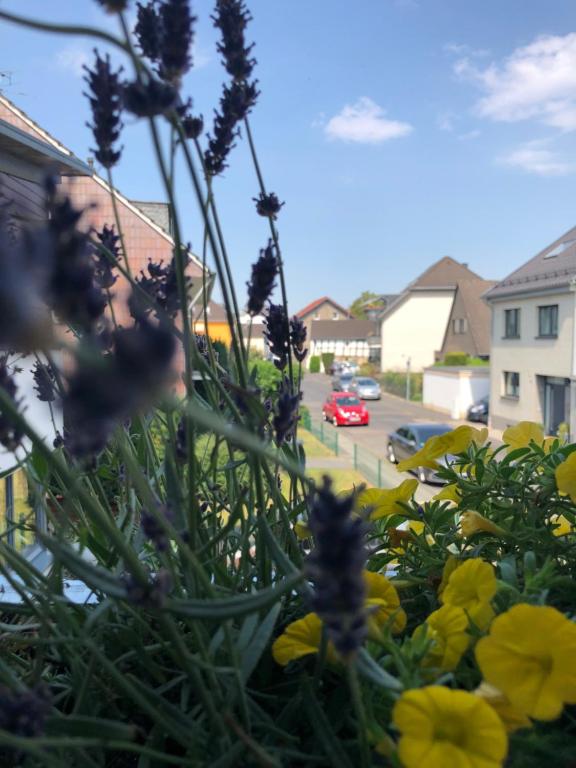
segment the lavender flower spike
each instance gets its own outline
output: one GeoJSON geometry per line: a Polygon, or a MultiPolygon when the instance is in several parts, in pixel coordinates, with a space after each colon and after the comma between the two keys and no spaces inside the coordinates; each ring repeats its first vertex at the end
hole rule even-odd
{"type": "Polygon", "coordinates": [[[303,347],[306,341],[307,331],[305,324],[296,314],[290,321],[290,340],[293,352],[295,357],[298,362],[303,362],[307,354],[308,350],[303,347]]]}
{"type": "Polygon", "coordinates": [[[85,79],[91,92],[88,96],[91,105],[93,122],[87,126],[92,130],[96,144],[95,157],[105,168],[110,168],[117,164],[120,158],[122,149],[115,149],[115,145],[119,138],[122,127],[120,116],[122,103],[121,86],[119,79],[120,69],[116,72],[112,71],[110,64],[110,57],[103,58],[95,51],[96,59],[93,69],[84,66],[87,75],[85,79]]]}
{"type": "Polygon", "coordinates": [[[350,659],[360,648],[366,636],[367,625],[364,607],[365,589],[363,573],[367,557],[365,542],[366,525],[360,517],[351,517],[355,496],[339,497],[331,491],[331,479],[324,477],[322,486],[317,488],[310,513],[309,522],[316,546],[308,558],[307,570],[315,586],[312,606],[327,628],[328,636],[343,659],[350,659]]]}
{"type": "Polygon", "coordinates": [[[266,329],[264,335],[268,343],[270,351],[274,357],[274,364],[279,370],[283,370],[287,365],[290,352],[289,325],[287,315],[283,305],[277,305],[270,303],[265,321],[266,325],[266,329]]]}
{"type": "Polygon", "coordinates": [[[159,9],[159,16],[161,25],[160,66],[160,74],[162,78],[173,85],[178,86],[183,75],[188,72],[192,64],[191,50],[193,39],[193,25],[196,19],[191,13],[189,0],[164,0],[159,9]]]}
{"type": "Polygon", "coordinates": [[[270,297],[275,285],[275,279],[278,272],[278,261],[274,251],[272,241],[269,241],[267,247],[260,251],[260,255],[258,259],[252,266],[251,280],[247,283],[248,289],[248,300],[247,311],[253,317],[261,313],[266,302],[270,297]]]}

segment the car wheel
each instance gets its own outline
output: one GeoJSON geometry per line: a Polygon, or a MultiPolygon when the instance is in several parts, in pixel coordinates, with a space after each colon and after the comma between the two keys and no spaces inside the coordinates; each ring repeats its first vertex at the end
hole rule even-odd
{"type": "Polygon", "coordinates": [[[389,461],[393,464],[397,464],[397,461],[393,447],[391,444],[388,444],[387,451],[388,449],[388,457],[389,461]]]}
{"type": "Polygon", "coordinates": [[[428,478],[427,475],[426,471],[423,467],[419,467],[417,472],[418,480],[422,483],[426,483],[428,478]]]}
{"type": "Polygon", "coordinates": [[[338,427],[339,425],[338,421],[337,420],[336,416],[334,416],[332,422],[332,423],[334,427],[338,427]]]}

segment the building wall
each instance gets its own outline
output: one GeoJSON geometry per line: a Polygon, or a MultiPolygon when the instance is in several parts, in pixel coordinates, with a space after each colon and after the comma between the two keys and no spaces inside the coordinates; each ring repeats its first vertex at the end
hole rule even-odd
{"type": "Polygon", "coordinates": [[[7,212],[12,219],[29,221],[30,222],[46,220],[45,195],[42,186],[36,182],[15,175],[1,172],[0,177],[0,203],[10,202],[7,212]]]}
{"type": "Polygon", "coordinates": [[[455,419],[465,418],[469,407],[490,393],[490,372],[488,367],[467,368],[433,367],[424,371],[423,382],[423,404],[448,413],[455,419]]]}
{"type": "Polygon", "coordinates": [[[369,356],[369,343],[365,340],[313,340],[310,344],[310,352],[308,356],[308,365],[311,356],[320,356],[324,353],[334,353],[336,360],[354,360],[358,362],[367,361],[369,356]]]}
{"type": "Polygon", "coordinates": [[[327,301],[302,318],[307,330],[307,339],[311,339],[311,325],[314,320],[343,320],[348,318],[348,315],[340,310],[331,303],[327,301]]]}
{"type": "Polygon", "coordinates": [[[490,424],[497,432],[521,420],[528,420],[543,424],[544,418],[542,399],[538,384],[538,376],[569,378],[573,377],[574,354],[574,294],[566,292],[561,294],[548,294],[538,297],[508,299],[494,302],[492,309],[492,332],[490,410],[490,424]],[[538,339],[538,306],[558,304],[558,337],[554,339],[538,339]],[[505,309],[520,308],[520,339],[504,339],[505,309]],[[518,399],[509,398],[504,394],[503,371],[518,372],[520,376],[519,395],[518,399]]]}
{"type": "Polygon", "coordinates": [[[475,357],[478,353],[474,339],[471,332],[470,323],[466,313],[465,304],[460,291],[456,291],[451,312],[446,328],[446,334],[440,356],[442,359],[446,353],[455,352],[463,352],[475,357]],[[463,333],[456,333],[454,329],[454,320],[464,319],[466,324],[466,331],[463,333]]]}
{"type": "Polygon", "coordinates": [[[387,316],[383,320],[381,328],[382,339],[381,354],[381,371],[391,370],[402,371],[406,370],[408,357],[410,359],[411,371],[420,371],[434,363],[435,353],[441,349],[453,301],[454,290],[413,292],[387,316]]]}

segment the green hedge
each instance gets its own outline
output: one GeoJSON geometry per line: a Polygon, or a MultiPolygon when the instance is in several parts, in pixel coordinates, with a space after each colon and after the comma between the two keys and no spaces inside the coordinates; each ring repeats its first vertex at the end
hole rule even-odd
{"type": "Polygon", "coordinates": [[[329,352],[322,354],[322,362],[324,369],[324,373],[328,374],[330,373],[330,369],[334,361],[334,357],[335,357],[334,353],[329,352]]]}
{"type": "Polygon", "coordinates": [[[320,371],[320,357],[315,355],[310,358],[310,364],[309,369],[310,373],[319,373],[320,371]]]}
{"type": "MultiPolygon", "coordinates": [[[[382,388],[387,392],[402,397],[406,396],[406,372],[386,371],[379,378],[382,388]]],[[[410,373],[410,399],[416,401],[422,401],[423,373],[410,373]]]]}

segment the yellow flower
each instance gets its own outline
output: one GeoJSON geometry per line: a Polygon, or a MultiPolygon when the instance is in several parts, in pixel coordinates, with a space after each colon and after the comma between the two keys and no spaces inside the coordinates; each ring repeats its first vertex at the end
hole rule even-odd
{"type": "Polygon", "coordinates": [[[441,582],[438,588],[438,596],[441,597],[451,575],[456,569],[462,565],[464,561],[459,559],[452,555],[449,555],[443,568],[441,582]]]}
{"type": "Polygon", "coordinates": [[[515,708],[501,691],[496,688],[485,681],[473,692],[482,698],[494,709],[501,719],[507,731],[510,733],[520,729],[532,727],[532,722],[527,716],[515,708]]]}
{"type": "Polygon", "coordinates": [[[374,488],[362,491],[358,496],[356,503],[356,508],[359,512],[370,507],[370,520],[374,520],[394,514],[405,514],[405,511],[399,502],[408,503],[413,496],[419,482],[415,479],[407,479],[398,486],[391,489],[380,489],[374,488]]]}
{"type": "Polygon", "coordinates": [[[550,518],[551,522],[556,526],[553,530],[553,534],[556,536],[563,536],[568,535],[574,532],[574,528],[570,521],[563,515],[555,515],[550,518]]]}
{"type": "Polygon", "coordinates": [[[294,524],[294,530],[296,537],[300,540],[305,540],[311,538],[311,531],[307,523],[301,520],[297,520],[294,524]]]}
{"type": "Polygon", "coordinates": [[[400,601],[397,591],[391,582],[383,575],[376,573],[365,571],[364,576],[366,587],[366,605],[370,612],[368,620],[370,634],[379,636],[381,627],[385,626],[394,615],[390,630],[395,633],[400,632],[405,628],[407,619],[406,614],[400,606],[400,601]]]}
{"type": "Polygon", "coordinates": [[[554,438],[545,438],[542,427],[534,422],[528,421],[520,421],[519,423],[504,430],[502,438],[503,442],[508,445],[508,452],[520,448],[529,447],[532,441],[539,446],[543,446],[546,450],[550,448],[554,438]]]}
{"type": "Polygon", "coordinates": [[[494,710],[482,699],[469,692],[451,689],[441,686],[431,686],[405,692],[393,708],[393,721],[401,734],[398,750],[399,757],[404,768],[446,768],[459,766],[467,768],[501,768],[507,753],[508,739],[502,722],[494,710]]]}
{"type": "Polygon", "coordinates": [[[433,496],[432,499],[440,501],[445,500],[453,502],[457,504],[460,502],[461,497],[460,496],[458,484],[454,483],[445,485],[442,490],[433,496]]]}
{"type": "Polygon", "coordinates": [[[576,704],[576,625],[553,607],[519,604],[497,618],[493,623],[489,635],[481,639],[476,646],[476,658],[485,680],[500,689],[515,708],[533,718],[541,720],[552,720],[560,716],[565,703],[576,704]]]}
{"type": "Polygon", "coordinates": [[[466,631],[469,623],[463,608],[449,605],[444,606],[430,614],[422,625],[416,628],[414,635],[415,640],[424,637],[432,643],[422,662],[424,667],[432,667],[442,671],[451,671],[456,667],[469,644],[470,638],[466,631]]]}
{"type": "Polygon", "coordinates": [[[557,466],[555,470],[555,477],[557,486],[559,491],[570,496],[572,502],[576,503],[576,452],[572,452],[567,459],[557,466]]]}
{"type": "Polygon", "coordinates": [[[450,576],[441,597],[442,603],[462,607],[466,612],[470,620],[480,629],[486,629],[494,616],[491,600],[497,589],[497,584],[493,567],[479,558],[474,558],[464,561],[450,576]]]}
{"type": "Polygon", "coordinates": [[[498,536],[505,535],[505,531],[494,523],[477,512],[472,510],[461,513],[460,518],[460,523],[462,535],[467,539],[476,533],[481,532],[491,533],[498,536]]]}
{"type": "MultiPolygon", "coordinates": [[[[272,655],[276,662],[282,666],[286,666],[289,662],[307,655],[318,653],[321,647],[322,631],[322,621],[316,613],[310,613],[302,618],[288,625],[283,634],[277,638],[272,647],[272,655]]],[[[326,659],[331,663],[337,662],[338,658],[332,643],[328,640],[326,659]]]]}
{"type": "MultiPolygon", "coordinates": [[[[391,632],[399,632],[403,630],[407,620],[405,612],[400,606],[399,596],[395,588],[389,580],[381,574],[364,571],[364,577],[366,588],[365,604],[368,614],[368,633],[374,638],[380,637],[382,628],[392,620],[391,632]]],[[[283,666],[292,661],[307,655],[318,653],[321,647],[322,631],[322,621],[316,613],[309,613],[305,617],[289,624],[273,644],[272,653],[276,662],[283,666]]],[[[330,640],[327,645],[327,662],[337,664],[339,656],[330,640]]]]}
{"type": "Polygon", "coordinates": [[[404,471],[421,467],[434,468],[438,466],[436,460],[447,454],[456,454],[466,451],[473,441],[480,446],[487,438],[489,432],[486,428],[479,430],[465,424],[447,433],[429,438],[421,449],[415,454],[397,465],[398,471],[404,471]]]}

